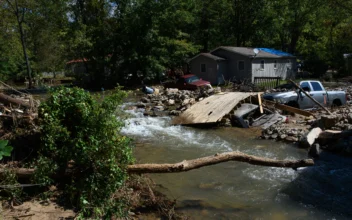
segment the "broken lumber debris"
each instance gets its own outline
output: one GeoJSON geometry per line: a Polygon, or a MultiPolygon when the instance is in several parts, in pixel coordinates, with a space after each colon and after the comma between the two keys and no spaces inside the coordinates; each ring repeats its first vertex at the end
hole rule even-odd
{"type": "Polygon", "coordinates": [[[237,105],[243,100],[251,96],[257,96],[258,93],[253,93],[231,92],[227,92],[229,93],[216,94],[206,98],[199,102],[195,104],[181,114],[172,121],[172,125],[189,125],[194,124],[215,123],[220,121],[223,117],[231,112],[235,107],[237,105]]]}
{"type": "Polygon", "coordinates": [[[32,106],[27,102],[23,101],[19,99],[12,98],[11,96],[6,95],[2,93],[0,93],[0,103],[3,103],[5,105],[22,106],[23,107],[29,108],[32,106]]]}
{"type": "Polygon", "coordinates": [[[263,102],[268,105],[271,105],[278,109],[294,113],[302,115],[308,117],[313,116],[315,119],[315,115],[307,111],[296,108],[286,105],[281,104],[271,101],[263,99],[263,102]]]}
{"type": "Polygon", "coordinates": [[[258,102],[260,110],[260,113],[263,114],[264,113],[262,105],[261,95],[262,94],[258,93],[258,102]]]}

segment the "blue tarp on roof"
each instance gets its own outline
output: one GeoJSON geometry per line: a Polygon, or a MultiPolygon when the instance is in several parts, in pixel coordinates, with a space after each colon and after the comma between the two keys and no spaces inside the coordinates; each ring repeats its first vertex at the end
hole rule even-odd
{"type": "Polygon", "coordinates": [[[256,48],[258,49],[265,52],[273,54],[279,56],[295,56],[289,53],[278,50],[273,49],[269,48],[256,48]]]}

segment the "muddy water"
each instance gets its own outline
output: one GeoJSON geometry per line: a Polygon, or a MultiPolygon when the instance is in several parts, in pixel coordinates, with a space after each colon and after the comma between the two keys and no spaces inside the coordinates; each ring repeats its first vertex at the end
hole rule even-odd
{"type": "MultiPolygon", "coordinates": [[[[152,179],[160,186],[160,190],[171,198],[178,201],[178,209],[193,219],[348,219],[352,217],[352,159],[324,153],[313,168],[301,168],[296,171],[292,169],[264,167],[250,165],[238,162],[228,162],[183,173],[163,174],[151,174],[152,179]]],[[[221,128],[215,129],[200,129],[177,126],[170,126],[170,117],[156,118],[144,117],[141,111],[129,111],[132,116],[126,123],[123,133],[135,139],[136,145],[134,153],[138,163],[169,163],[211,155],[218,153],[232,151],[239,151],[249,154],[279,159],[303,159],[307,157],[307,150],[300,149],[295,146],[278,142],[259,140],[253,138],[259,131],[247,129],[221,128]]]]}

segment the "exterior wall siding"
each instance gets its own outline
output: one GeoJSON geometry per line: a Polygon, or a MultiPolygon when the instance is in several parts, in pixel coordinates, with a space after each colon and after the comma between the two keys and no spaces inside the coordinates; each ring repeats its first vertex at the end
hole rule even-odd
{"type": "Polygon", "coordinates": [[[210,58],[203,56],[199,56],[191,61],[189,67],[190,65],[190,69],[191,73],[203,79],[208,81],[212,84],[218,84],[217,72],[218,70],[218,62],[210,58]],[[201,64],[206,64],[206,72],[202,73],[201,70],[201,64]]]}
{"type": "Polygon", "coordinates": [[[217,84],[224,84],[226,79],[225,76],[228,72],[228,62],[226,61],[220,61],[218,64],[218,72],[217,76],[218,80],[217,79],[217,84]]]}
{"type": "Polygon", "coordinates": [[[222,49],[219,49],[211,53],[215,55],[216,56],[221,57],[226,59],[228,64],[227,70],[227,74],[224,74],[224,78],[227,80],[233,81],[238,80],[244,80],[251,79],[251,63],[250,65],[251,58],[243,55],[230,52],[222,49]],[[244,70],[240,71],[238,69],[238,61],[244,61],[244,70]]]}
{"type": "Polygon", "coordinates": [[[254,77],[280,77],[283,79],[291,78],[295,78],[296,72],[296,62],[294,58],[277,58],[279,59],[265,58],[267,59],[257,58],[259,59],[254,59],[252,63],[252,82],[254,81],[254,77]],[[265,60],[264,69],[261,69],[261,60],[265,60]],[[275,63],[275,59],[277,61],[277,65],[276,68],[274,67],[275,63]]]}

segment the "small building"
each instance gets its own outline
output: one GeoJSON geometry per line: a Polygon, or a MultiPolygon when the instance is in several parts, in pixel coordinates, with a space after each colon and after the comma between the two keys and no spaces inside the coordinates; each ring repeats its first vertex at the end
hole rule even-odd
{"type": "Polygon", "coordinates": [[[213,84],[222,84],[226,81],[237,81],[235,80],[254,82],[254,77],[281,77],[282,79],[295,78],[297,70],[296,65],[296,57],[291,54],[277,50],[265,48],[255,48],[239,47],[221,46],[208,53],[201,53],[194,57],[188,60],[190,72],[205,80],[209,81],[213,84]]]}

